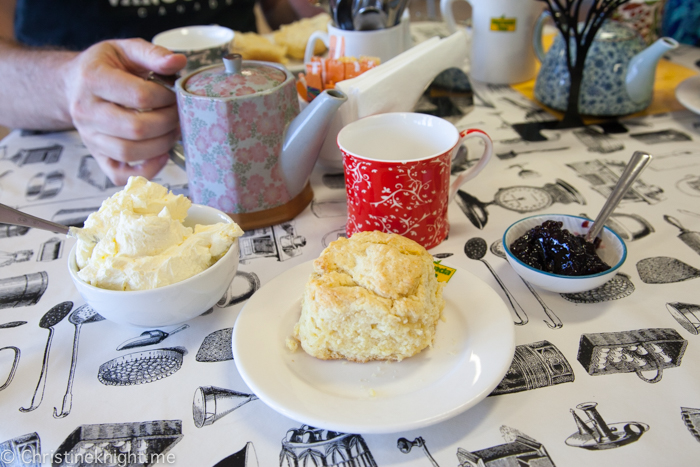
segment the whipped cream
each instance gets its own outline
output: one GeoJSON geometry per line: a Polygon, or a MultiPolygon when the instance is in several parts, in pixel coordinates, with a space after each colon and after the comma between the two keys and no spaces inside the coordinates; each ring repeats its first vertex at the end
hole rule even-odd
{"type": "Polygon", "coordinates": [[[141,290],[157,288],[178,282],[195,275],[211,266],[226,253],[234,242],[243,232],[236,223],[220,223],[209,225],[196,225],[194,229],[183,224],[192,202],[182,195],[175,195],[163,186],[139,176],[130,177],[125,188],[104,201],[98,211],[91,214],[77,233],[76,260],[80,279],[96,287],[115,290],[141,290]]]}

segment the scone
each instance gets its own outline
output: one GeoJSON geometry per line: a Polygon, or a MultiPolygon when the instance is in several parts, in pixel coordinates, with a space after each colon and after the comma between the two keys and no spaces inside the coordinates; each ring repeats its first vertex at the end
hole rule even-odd
{"type": "Polygon", "coordinates": [[[286,57],[287,48],[272,42],[266,38],[254,32],[243,33],[236,31],[232,51],[232,52],[241,54],[244,60],[257,60],[282,63],[287,65],[288,61],[286,57]]]}
{"type": "MultiPolygon", "coordinates": [[[[313,32],[318,31],[327,31],[327,26],[331,16],[325,13],[321,13],[311,18],[304,18],[288,25],[283,25],[276,31],[273,34],[274,41],[278,44],[287,47],[287,55],[294,59],[303,60],[308,40],[313,32]]],[[[324,44],[319,39],[314,46],[314,55],[322,54],[326,49],[324,44]]]]}
{"type": "Polygon", "coordinates": [[[345,359],[357,362],[376,360],[389,360],[398,361],[416,354],[433,343],[437,324],[443,309],[442,284],[436,280],[432,256],[418,243],[399,235],[376,231],[355,233],[350,239],[342,238],[331,243],[314,262],[314,270],[305,287],[300,320],[295,326],[293,334],[307,353],[320,359],[345,359]]]}

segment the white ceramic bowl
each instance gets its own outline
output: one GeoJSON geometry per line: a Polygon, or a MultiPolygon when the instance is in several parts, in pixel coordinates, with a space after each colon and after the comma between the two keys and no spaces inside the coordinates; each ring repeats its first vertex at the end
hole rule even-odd
{"type": "Polygon", "coordinates": [[[514,241],[531,229],[549,220],[564,222],[562,228],[568,230],[574,234],[584,235],[592,224],[591,220],[581,217],[569,215],[543,214],[522,219],[511,225],[505,232],[503,238],[503,244],[507,259],[515,271],[526,281],[545,290],[561,293],[577,293],[593,289],[602,285],[612,278],[625,261],[627,254],[626,245],[619,235],[606,226],[601,233],[602,242],[596,251],[601,259],[612,268],[608,270],[597,274],[582,276],[571,276],[548,273],[529,266],[515,257],[509,247],[514,241]]]}
{"type": "MultiPolygon", "coordinates": [[[[68,262],[68,268],[74,284],[85,301],[98,313],[106,319],[117,323],[145,327],[160,327],[178,324],[200,315],[209,309],[224,296],[236,273],[239,262],[239,243],[237,238],[228,252],[211,267],[192,277],[174,284],[150,290],[132,291],[117,291],[99,288],[86,283],[77,276],[78,270],[75,257],[75,244],[71,250],[68,262]]],[[[210,207],[199,205],[191,205],[184,225],[191,226],[198,224],[212,224],[220,222],[232,223],[231,218],[222,212],[210,207]]]]}

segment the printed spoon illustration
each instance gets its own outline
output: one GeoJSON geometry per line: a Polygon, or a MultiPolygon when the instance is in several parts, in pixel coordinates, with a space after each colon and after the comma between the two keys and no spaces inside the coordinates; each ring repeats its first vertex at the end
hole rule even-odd
{"type": "Polygon", "coordinates": [[[170,332],[167,332],[159,330],[150,330],[142,332],[140,336],[135,338],[130,339],[122,343],[116,350],[123,350],[156,344],[164,340],[168,337],[189,327],[188,323],[183,325],[170,332]]]}
{"type": "Polygon", "coordinates": [[[15,327],[21,326],[28,323],[25,321],[11,321],[13,322],[9,322],[1,324],[0,325],[0,329],[14,328],[15,327]]]}
{"type": "MultiPolygon", "coordinates": [[[[560,329],[564,325],[554,312],[550,309],[531,285],[525,279],[521,278],[527,287],[543,308],[543,309],[549,320],[543,320],[550,329],[560,329]]],[[[506,255],[503,246],[502,239],[498,239],[490,245],[490,250],[494,255],[506,260],[506,255]]]]}
{"type": "Polygon", "coordinates": [[[50,330],[45,349],[40,377],[31,402],[30,407],[26,408],[23,407],[18,410],[24,413],[35,410],[41,403],[43,398],[47,375],[50,348],[54,331],[53,327],[66,317],[73,307],[73,302],[69,301],[65,301],[54,306],[42,317],[39,323],[39,327],[50,330]]]}
{"type": "Polygon", "coordinates": [[[528,323],[529,319],[526,313],[502,281],[488,262],[483,259],[487,251],[488,247],[486,242],[483,238],[475,237],[470,239],[465,243],[464,250],[467,257],[474,260],[478,260],[485,264],[496,280],[506,295],[512,308],[519,320],[514,322],[517,325],[524,325],[528,323]]]}
{"type": "Polygon", "coordinates": [[[70,413],[72,406],[72,388],[77,361],[78,346],[80,330],[83,324],[97,322],[105,319],[93,310],[89,305],[85,304],[73,311],[68,318],[69,322],[75,325],[75,329],[70,369],[66,392],[64,396],[60,414],[54,406],[54,418],[63,418],[70,413]]]}

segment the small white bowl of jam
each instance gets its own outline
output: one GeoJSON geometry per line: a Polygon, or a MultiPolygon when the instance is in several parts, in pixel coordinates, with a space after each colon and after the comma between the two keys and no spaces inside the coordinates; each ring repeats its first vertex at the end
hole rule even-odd
{"type": "Polygon", "coordinates": [[[612,279],[627,257],[626,245],[619,235],[607,226],[603,229],[595,242],[587,242],[583,239],[594,221],[586,218],[572,215],[544,214],[521,219],[510,226],[504,233],[503,244],[507,259],[515,271],[525,280],[533,285],[549,291],[561,293],[577,293],[597,288],[612,279]]]}

